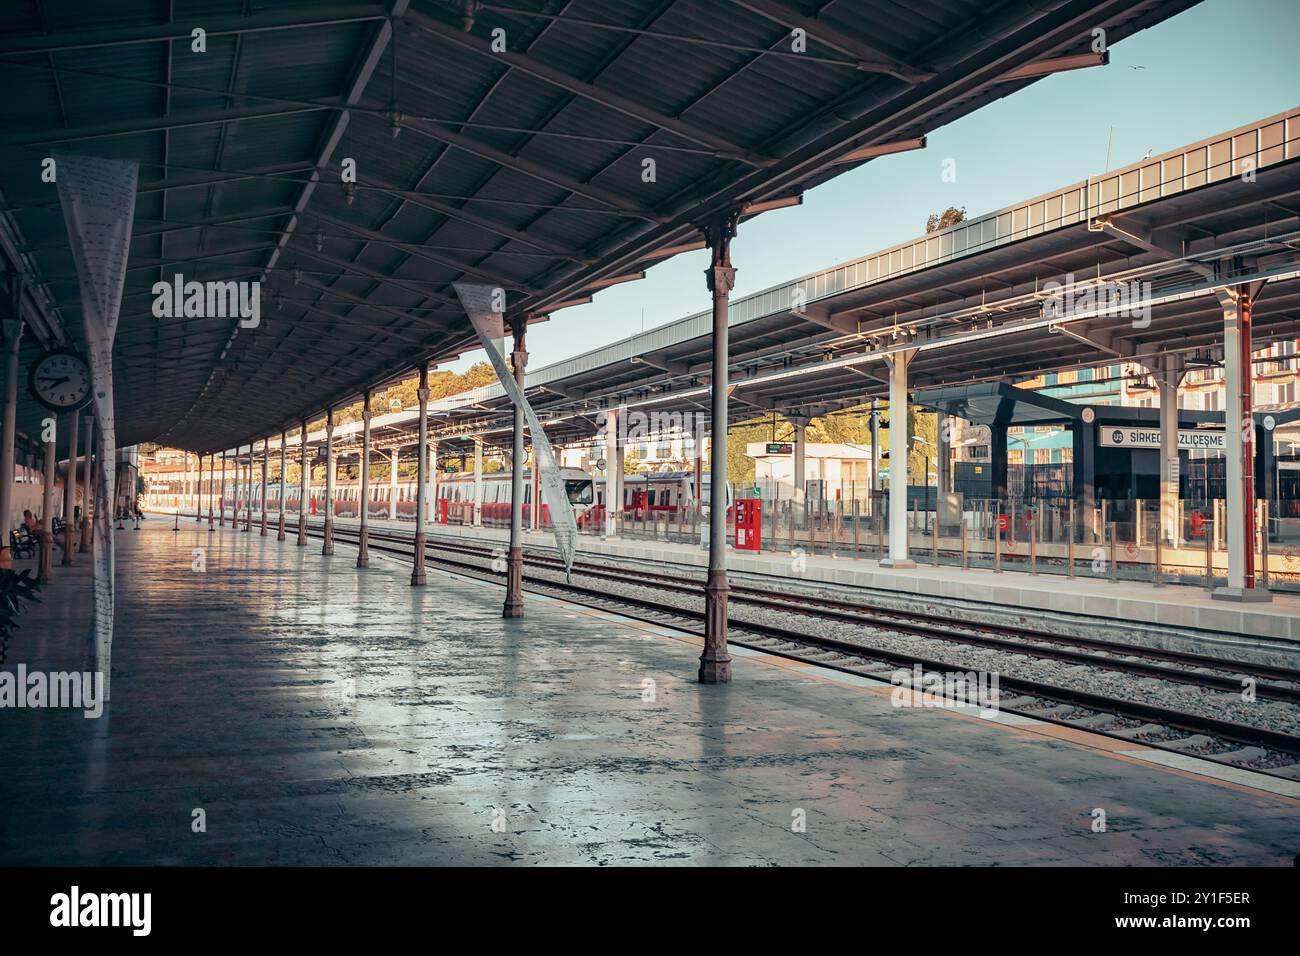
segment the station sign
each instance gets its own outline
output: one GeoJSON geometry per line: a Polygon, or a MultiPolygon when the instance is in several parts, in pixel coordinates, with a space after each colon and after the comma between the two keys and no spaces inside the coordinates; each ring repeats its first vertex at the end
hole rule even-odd
{"type": "Polygon", "coordinates": [[[793,454],[793,447],[791,443],[768,443],[766,446],[766,453],[770,455],[788,455],[793,454]]]}
{"type": "MultiPolygon", "coordinates": [[[[1098,432],[1100,445],[1104,447],[1122,447],[1159,449],[1161,444],[1160,428],[1139,428],[1120,426],[1100,426],[1098,432]]],[[[1179,450],[1213,450],[1222,451],[1226,449],[1225,433],[1220,430],[1196,429],[1179,429],[1177,442],[1179,450]]]]}

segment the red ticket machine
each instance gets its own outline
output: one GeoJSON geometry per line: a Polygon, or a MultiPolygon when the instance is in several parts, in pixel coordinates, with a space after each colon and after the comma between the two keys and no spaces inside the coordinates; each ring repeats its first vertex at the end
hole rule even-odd
{"type": "Polygon", "coordinates": [[[734,546],[737,550],[761,551],[762,516],[760,499],[739,499],[735,501],[734,546]]]}

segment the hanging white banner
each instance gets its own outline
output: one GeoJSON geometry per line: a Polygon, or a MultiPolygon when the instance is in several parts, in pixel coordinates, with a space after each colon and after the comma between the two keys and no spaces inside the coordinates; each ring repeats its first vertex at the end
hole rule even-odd
{"type": "Polygon", "coordinates": [[[93,582],[94,618],[89,642],[94,669],[103,674],[104,699],[110,696],[114,600],[113,508],[115,500],[116,443],[112,370],[112,353],[131,238],[139,167],[133,162],[78,155],[56,155],[56,182],[79,284],[89,362],[92,376],[98,460],[101,464],[95,480],[93,518],[93,582]]]}
{"type": "MultiPolygon", "coordinates": [[[[577,529],[575,516],[550,444],[538,418],[508,368],[503,353],[496,340],[501,337],[503,326],[502,308],[504,296],[499,287],[457,282],[454,287],[507,394],[515,406],[523,410],[533,443],[535,463],[539,470],[541,490],[547,504],[558,548],[565,566],[567,581],[570,577],[576,547],[577,529]],[[498,295],[503,301],[494,301],[498,295]]],[[[520,467],[522,463],[514,463],[514,467],[520,467]]]]}

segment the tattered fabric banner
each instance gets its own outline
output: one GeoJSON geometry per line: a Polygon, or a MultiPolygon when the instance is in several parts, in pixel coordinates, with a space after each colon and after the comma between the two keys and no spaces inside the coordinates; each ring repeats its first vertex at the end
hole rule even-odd
{"type": "Polygon", "coordinates": [[[138,175],[137,163],[76,155],[56,156],[56,183],[79,283],[89,361],[91,366],[99,468],[94,490],[93,527],[93,582],[94,616],[90,638],[90,654],[95,670],[103,674],[104,699],[109,698],[111,679],[111,651],[114,615],[114,558],[112,509],[115,498],[115,426],[112,369],[112,351],[118,319],[132,230],[138,175]]]}
{"type": "MultiPolygon", "coordinates": [[[[493,307],[492,298],[496,287],[467,283],[456,283],[454,287],[505,390],[515,406],[522,409],[529,428],[533,446],[535,464],[538,468],[542,493],[549,508],[555,538],[569,579],[576,549],[577,529],[576,520],[552,448],[539,420],[507,366],[504,356],[496,341],[504,336],[502,313],[493,307]]],[[[521,461],[514,466],[523,467],[521,461]]]]}

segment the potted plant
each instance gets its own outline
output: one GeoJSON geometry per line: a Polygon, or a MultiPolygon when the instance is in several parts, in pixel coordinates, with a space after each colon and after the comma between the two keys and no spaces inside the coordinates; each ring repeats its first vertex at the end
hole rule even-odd
{"type": "Polygon", "coordinates": [[[31,569],[16,571],[10,569],[0,569],[0,665],[6,664],[8,645],[13,632],[17,627],[17,618],[25,609],[25,602],[38,602],[36,595],[41,586],[39,581],[31,576],[31,569]]]}

